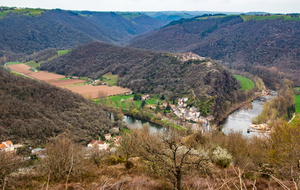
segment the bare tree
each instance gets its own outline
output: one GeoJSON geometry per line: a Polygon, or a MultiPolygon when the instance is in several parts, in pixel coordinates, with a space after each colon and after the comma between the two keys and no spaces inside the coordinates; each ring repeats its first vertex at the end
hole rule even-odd
{"type": "Polygon", "coordinates": [[[192,168],[198,168],[202,166],[208,161],[208,154],[202,149],[194,149],[183,137],[179,132],[175,131],[167,131],[163,133],[150,133],[150,130],[147,128],[141,128],[143,129],[132,130],[132,137],[134,137],[136,142],[136,151],[139,156],[143,159],[151,163],[153,163],[164,169],[173,182],[175,190],[181,190],[181,179],[183,174],[187,171],[192,168]]]}
{"type": "Polygon", "coordinates": [[[2,188],[5,189],[6,184],[11,173],[15,172],[16,170],[20,168],[22,164],[20,158],[14,153],[12,153],[0,152],[0,185],[2,185],[2,188]]]}
{"type": "Polygon", "coordinates": [[[98,147],[94,147],[90,152],[90,161],[93,161],[91,162],[97,165],[97,167],[101,167],[99,166],[104,162],[104,158],[108,157],[110,154],[109,152],[100,150],[99,149],[98,147]]]}
{"type": "Polygon", "coordinates": [[[55,139],[56,140],[52,143],[47,144],[46,149],[46,158],[42,162],[41,169],[45,174],[50,176],[50,178],[56,181],[64,180],[68,181],[70,177],[77,179],[81,179],[81,174],[86,171],[85,163],[84,159],[84,152],[80,146],[74,143],[69,139],[65,137],[60,136],[55,139]]]}

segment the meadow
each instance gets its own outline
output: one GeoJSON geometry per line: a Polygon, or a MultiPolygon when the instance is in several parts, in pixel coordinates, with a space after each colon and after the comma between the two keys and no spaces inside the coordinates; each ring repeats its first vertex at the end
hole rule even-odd
{"type": "Polygon", "coordinates": [[[13,65],[18,64],[22,64],[22,62],[7,62],[6,65],[13,65]]]}
{"type": "Polygon", "coordinates": [[[296,95],[295,97],[295,101],[296,113],[300,114],[300,95],[296,95]]]}
{"type": "Polygon", "coordinates": [[[68,51],[70,50],[59,50],[58,52],[57,50],[58,56],[64,55],[70,52],[68,51]]]}
{"type": "Polygon", "coordinates": [[[248,15],[241,15],[241,16],[245,22],[246,21],[252,19],[256,20],[269,19],[273,19],[284,18],[286,20],[300,20],[300,18],[298,17],[292,17],[289,15],[272,15],[268,16],[264,15],[265,16],[248,15]]]}
{"type": "Polygon", "coordinates": [[[255,85],[253,81],[245,77],[239,75],[235,75],[236,79],[239,81],[240,81],[242,91],[243,90],[251,90],[255,85]]]}
{"type": "Polygon", "coordinates": [[[7,14],[11,12],[18,14],[21,14],[29,16],[37,16],[41,14],[41,13],[45,11],[42,9],[36,9],[26,8],[24,9],[18,9],[10,10],[6,10],[2,12],[0,12],[0,18],[2,18],[7,14]]]}
{"type": "Polygon", "coordinates": [[[116,86],[118,78],[118,75],[103,75],[102,79],[104,80],[102,81],[108,82],[106,83],[110,86],[116,86]]]}
{"type": "MultiPolygon", "coordinates": [[[[115,104],[116,107],[121,108],[119,107],[126,108],[126,105],[125,100],[130,99],[128,98],[132,98],[135,96],[133,95],[114,95],[116,96],[111,96],[106,98],[107,100],[111,100],[111,102],[115,104]],[[124,100],[123,102],[121,101],[122,99],[124,100]]],[[[158,98],[152,98],[148,100],[146,100],[146,105],[154,105],[158,104],[156,103],[162,101],[158,98]]],[[[142,100],[138,100],[140,101],[134,101],[135,105],[135,108],[138,108],[138,106],[141,106],[142,100]]],[[[98,103],[99,103],[99,100],[97,99],[93,100],[98,103]]]]}

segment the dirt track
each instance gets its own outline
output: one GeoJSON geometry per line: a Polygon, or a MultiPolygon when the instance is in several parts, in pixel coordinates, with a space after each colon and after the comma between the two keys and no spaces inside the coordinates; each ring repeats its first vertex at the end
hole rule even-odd
{"type": "Polygon", "coordinates": [[[131,91],[131,90],[126,88],[122,88],[117,86],[110,87],[106,85],[96,86],[86,85],[82,85],[84,86],[78,86],[66,88],[73,92],[81,94],[86,98],[98,98],[99,96],[99,92],[106,96],[121,94],[131,91]]]}

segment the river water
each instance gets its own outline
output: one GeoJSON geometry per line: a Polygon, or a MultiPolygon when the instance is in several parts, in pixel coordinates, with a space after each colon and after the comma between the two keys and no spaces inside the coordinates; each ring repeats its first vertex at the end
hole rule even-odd
{"type": "Polygon", "coordinates": [[[159,125],[149,122],[146,122],[148,121],[138,119],[131,116],[124,116],[123,122],[124,121],[126,123],[129,128],[142,128],[142,126],[144,123],[148,123],[150,126],[150,132],[159,132],[165,130],[165,128],[159,125]]]}
{"type": "Polygon", "coordinates": [[[247,133],[247,130],[252,123],[252,118],[256,117],[257,116],[262,112],[263,108],[263,104],[264,104],[266,99],[271,99],[277,96],[277,92],[273,91],[271,95],[267,96],[263,96],[253,101],[252,104],[253,107],[251,109],[243,108],[238,109],[228,116],[226,120],[219,125],[222,125],[222,131],[226,134],[232,131],[238,132],[242,132],[242,134],[246,136],[251,136],[259,134],[255,132],[253,132],[247,133]]]}

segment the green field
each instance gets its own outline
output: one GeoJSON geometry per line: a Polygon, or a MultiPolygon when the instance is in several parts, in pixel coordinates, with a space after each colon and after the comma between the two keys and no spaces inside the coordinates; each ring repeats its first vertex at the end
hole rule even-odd
{"type": "Polygon", "coordinates": [[[222,18],[227,16],[225,15],[222,15],[218,16],[214,16],[202,17],[196,18],[199,20],[204,20],[210,18],[222,18]]]}
{"type": "Polygon", "coordinates": [[[70,79],[66,77],[64,78],[59,78],[59,80],[66,80],[70,79]]]}
{"type": "Polygon", "coordinates": [[[118,12],[116,13],[127,19],[132,18],[140,17],[142,15],[138,13],[123,12],[118,12]]]}
{"type": "Polygon", "coordinates": [[[286,20],[300,20],[300,18],[298,17],[292,17],[289,15],[276,15],[264,16],[248,15],[241,15],[241,16],[245,22],[246,21],[251,19],[258,20],[267,19],[271,19],[284,18],[286,20]]]}
{"type": "Polygon", "coordinates": [[[6,10],[2,12],[0,12],[0,18],[2,18],[7,14],[11,12],[18,14],[21,14],[29,16],[31,15],[32,16],[36,16],[41,15],[42,11],[43,12],[45,11],[42,9],[36,9],[27,8],[23,9],[19,9],[11,10],[6,10]]]}
{"type": "MultiPolygon", "coordinates": [[[[135,97],[133,96],[135,95],[118,95],[114,96],[111,96],[107,98],[109,99],[113,102],[114,102],[116,107],[119,107],[126,108],[126,104],[125,101],[123,102],[121,102],[122,99],[125,100],[131,98],[135,97]]],[[[152,98],[148,100],[146,100],[146,104],[149,105],[156,105],[158,101],[159,103],[160,101],[160,100],[156,98],[152,98]]],[[[142,100],[138,101],[134,101],[136,109],[139,106],[141,106],[142,100]]],[[[98,102],[100,101],[96,100],[94,101],[100,103],[98,102]]]]}
{"type": "Polygon", "coordinates": [[[6,65],[13,65],[18,64],[22,64],[22,62],[7,62],[6,65]]]}
{"type": "Polygon", "coordinates": [[[239,81],[240,81],[242,91],[243,90],[251,90],[255,85],[253,81],[245,77],[239,75],[235,75],[236,79],[239,81]]]}
{"type": "Polygon", "coordinates": [[[295,101],[296,113],[300,114],[300,95],[296,95],[295,97],[295,101]]]}
{"type": "Polygon", "coordinates": [[[59,50],[61,51],[57,51],[57,52],[59,56],[67,54],[69,51],[70,50],[59,50]]]}
{"type": "Polygon", "coordinates": [[[38,68],[40,65],[40,63],[37,63],[33,60],[30,61],[25,63],[27,65],[33,68],[38,68]]]}
{"type": "Polygon", "coordinates": [[[116,86],[117,81],[118,79],[118,75],[103,75],[103,78],[102,76],[103,81],[107,82],[109,86],[116,86]]]}

